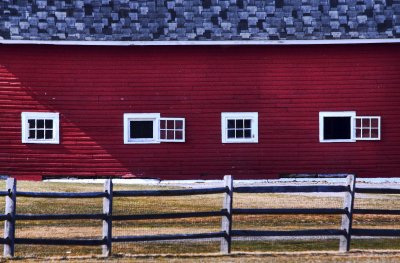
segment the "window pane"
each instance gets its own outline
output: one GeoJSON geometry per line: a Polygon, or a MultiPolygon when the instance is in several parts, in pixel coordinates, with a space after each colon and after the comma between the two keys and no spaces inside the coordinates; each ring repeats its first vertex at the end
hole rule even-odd
{"type": "Polygon", "coordinates": [[[35,130],[29,130],[29,135],[28,139],[35,139],[35,130]]]}
{"type": "Polygon", "coordinates": [[[164,130],[160,130],[160,139],[166,139],[166,131],[164,130]]]}
{"type": "Polygon", "coordinates": [[[361,138],[361,129],[356,129],[356,138],[361,138]]]}
{"type": "Polygon", "coordinates": [[[378,138],[379,130],[377,129],[371,129],[371,138],[378,138]]]}
{"type": "Polygon", "coordinates": [[[236,138],[243,138],[244,137],[244,133],[242,129],[238,130],[236,130],[236,138]]]}
{"type": "Polygon", "coordinates": [[[30,129],[35,128],[35,120],[33,119],[29,119],[28,121],[29,127],[30,129]]]}
{"type": "Polygon", "coordinates": [[[149,139],[153,138],[153,121],[130,121],[130,138],[137,139],[139,139],[144,138],[142,139],[151,138],[149,139]]]}
{"type": "Polygon", "coordinates": [[[362,137],[365,138],[370,138],[370,130],[368,129],[362,129],[362,137]]]}
{"type": "Polygon", "coordinates": [[[228,129],[236,128],[235,127],[235,120],[228,120],[228,129]]]}
{"type": "Polygon", "coordinates": [[[361,119],[360,118],[356,118],[356,127],[360,128],[361,126],[361,119]]]}
{"type": "Polygon", "coordinates": [[[371,121],[371,127],[374,128],[378,128],[378,119],[376,118],[372,118],[371,121]]]}
{"type": "Polygon", "coordinates": [[[241,120],[236,120],[236,128],[243,128],[243,119],[239,119],[241,120]]]}
{"type": "Polygon", "coordinates": [[[351,117],[324,117],[324,138],[325,140],[334,139],[351,139],[351,117]]]}
{"type": "Polygon", "coordinates": [[[35,139],[44,139],[44,130],[37,130],[37,138],[35,139]]]}
{"type": "Polygon", "coordinates": [[[45,133],[45,139],[52,139],[53,137],[53,131],[51,130],[46,130],[45,133]]]}
{"type": "Polygon", "coordinates": [[[45,120],[45,128],[50,129],[48,128],[53,128],[53,120],[45,120]]]}
{"type": "Polygon", "coordinates": [[[363,128],[371,127],[370,126],[370,119],[368,118],[363,118],[362,120],[362,124],[363,128]]]}
{"type": "Polygon", "coordinates": [[[174,120],[167,120],[167,129],[174,129],[174,120]]]}
{"type": "Polygon", "coordinates": [[[250,129],[246,129],[244,132],[244,137],[247,138],[251,138],[251,130],[250,129]]]}
{"type": "Polygon", "coordinates": [[[228,138],[235,138],[235,130],[228,130],[228,138]]]}
{"type": "Polygon", "coordinates": [[[160,120],[160,129],[166,129],[166,120],[160,120]]]}
{"type": "Polygon", "coordinates": [[[181,120],[177,120],[175,121],[176,129],[183,129],[183,121],[181,120]]]}
{"type": "Polygon", "coordinates": [[[183,132],[181,131],[176,131],[175,136],[176,138],[174,139],[181,140],[183,139],[183,132]]]}
{"type": "Polygon", "coordinates": [[[37,128],[44,128],[44,120],[37,120],[37,128]]]}
{"type": "Polygon", "coordinates": [[[251,128],[251,120],[244,120],[244,128],[251,128]]]}
{"type": "Polygon", "coordinates": [[[167,139],[172,140],[174,139],[174,134],[175,134],[174,130],[167,130],[167,139]]]}

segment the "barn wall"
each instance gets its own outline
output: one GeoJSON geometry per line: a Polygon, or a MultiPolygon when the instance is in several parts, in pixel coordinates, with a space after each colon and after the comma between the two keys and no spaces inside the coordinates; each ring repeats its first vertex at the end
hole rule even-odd
{"type": "Polygon", "coordinates": [[[0,174],[33,179],[43,176],[94,176],[127,175],[168,179],[202,179],[221,178],[225,174],[231,174],[238,178],[275,178],[282,173],[325,173],[352,172],[364,177],[400,176],[400,45],[379,45],[274,46],[208,47],[82,47],[21,45],[0,47],[0,174]],[[358,115],[378,115],[382,117],[382,141],[359,141],[355,143],[319,143],[318,111],[356,111],[358,115]],[[123,113],[146,113],[159,112],[162,117],[186,117],[186,142],[139,145],[123,145],[123,113]],[[48,111],[61,113],[61,143],[57,145],[21,144],[21,116],[22,111],[48,111]],[[259,112],[259,144],[221,144],[220,112],[259,112]]]}

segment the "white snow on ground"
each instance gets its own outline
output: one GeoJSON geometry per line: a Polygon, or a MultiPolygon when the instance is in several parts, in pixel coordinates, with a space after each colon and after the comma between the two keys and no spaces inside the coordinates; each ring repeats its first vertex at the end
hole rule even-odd
{"type": "MultiPolygon", "coordinates": [[[[345,185],[346,181],[346,178],[285,178],[283,179],[246,180],[234,180],[234,186],[269,186],[292,185],[304,186],[305,185],[345,185]]],[[[113,179],[113,184],[128,185],[142,185],[166,187],[170,186],[188,188],[206,188],[223,187],[223,180],[169,180],[147,179],[113,179]]],[[[389,188],[400,189],[400,178],[356,178],[356,187],[363,188],[389,188]]],[[[81,183],[88,184],[104,184],[105,179],[50,179],[43,182],[81,183]]],[[[317,193],[288,193],[286,194],[293,195],[329,197],[343,197],[343,193],[325,192],[321,192],[317,193]]],[[[365,194],[356,194],[357,198],[385,198],[393,198],[393,196],[388,196],[365,194]]]]}
{"type": "MultiPolygon", "coordinates": [[[[114,184],[146,185],[153,186],[173,186],[189,188],[198,188],[219,187],[223,185],[223,180],[169,180],[147,179],[113,179],[114,184]]],[[[234,180],[234,186],[248,186],[257,185],[261,186],[272,185],[289,185],[287,184],[306,185],[314,184],[323,185],[341,185],[345,184],[346,180],[345,178],[286,178],[282,179],[247,180],[234,180]]],[[[392,188],[400,188],[400,178],[396,177],[396,178],[356,178],[357,187],[369,187],[392,188]]],[[[103,184],[106,179],[50,179],[43,182],[81,183],[89,184],[94,183],[103,184]]]]}

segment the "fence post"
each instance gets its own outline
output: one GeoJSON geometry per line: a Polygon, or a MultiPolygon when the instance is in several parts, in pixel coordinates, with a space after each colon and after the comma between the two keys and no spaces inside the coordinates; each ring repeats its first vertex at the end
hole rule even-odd
{"type": "Polygon", "coordinates": [[[106,241],[106,244],[102,245],[102,254],[107,257],[111,256],[112,242],[112,220],[111,215],[112,217],[113,195],[113,184],[111,179],[107,179],[104,184],[104,190],[107,195],[107,196],[103,198],[103,214],[105,214],[105,218],[103,220],[103,237],[106,241]]]}
{"type": "Polygon", "coordinates": [[[339,251],[342,252],[348,252],[350,249],[351,235],[352,225],[353,209],[354,205],[355,185],[356,181],[355,176],[351,174],[347,176],[347,186],[349,187],[349,191],[345,193],[343,207],[347,210],[346,214],[343,214],[342,217],[341,229],[345,231],[345,236],[341,236],[340,238],[339,251]]]}
{"type": "Polygon", "coordinates": [[[6,239],[6,243],[4,245],[4,249],[3,253],[4,257],[13,257],[15,250],[15,224],[16,202],[16,178],[8,178],[6,181],[6,190],[8,194],[5,201],[5,215],[9,216],[7,220],[5,220],[4,227],[4,238],[6,239]]]}
{"type": "Polygon", "coordinates": [[[226,210],[226,215],[222,216],[221,230],[226,233],[226,236],[221,239],[221,243],[220,247],[221,253],[230,253],[231,251],[231,241],[232,219],[232,215],[233,193],[233,179],[231,175],[225,175],[224,178],[224,185],[227,189],[227,193],[224,193],[223,202],[223,209],[226,210]]]}

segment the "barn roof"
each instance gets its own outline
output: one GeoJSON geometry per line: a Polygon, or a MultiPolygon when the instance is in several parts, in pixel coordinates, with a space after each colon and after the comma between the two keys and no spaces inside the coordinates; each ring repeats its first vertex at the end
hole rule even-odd
{"type": "Polygon", "coordinates": [[[400,0],[203,0],[34,0],[1,0],[0,5],[0,42],[28,40],[39,41],[76,41],[88,42],[92,41],[129,42],[133,41],[154,42],[163,41],[167,42],[180,41],[196,42],[241,41],[270,41],[347,40],[400,39],[400,0]]]}

